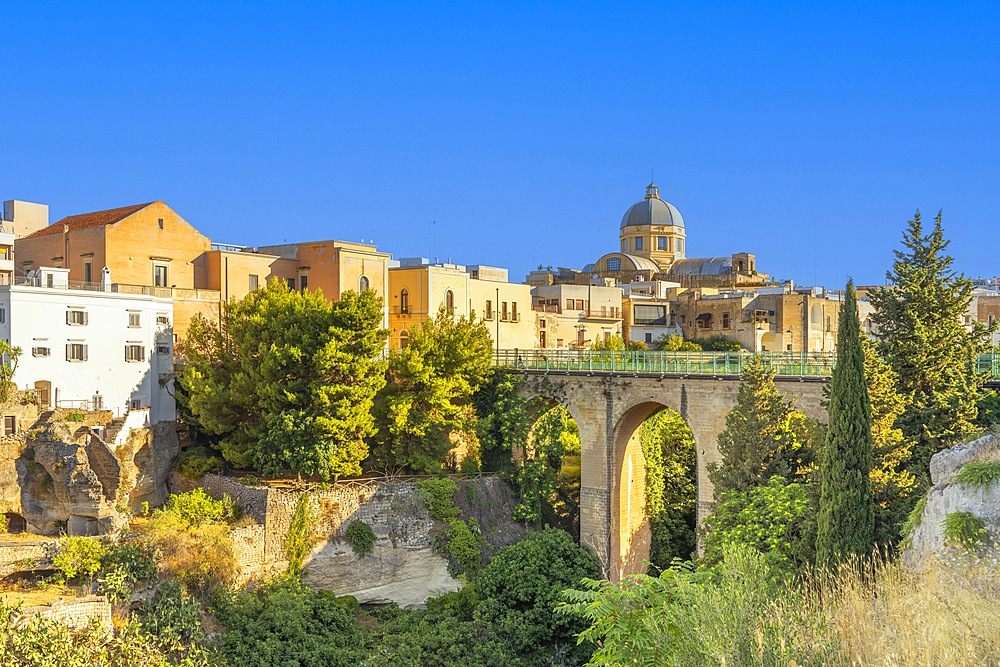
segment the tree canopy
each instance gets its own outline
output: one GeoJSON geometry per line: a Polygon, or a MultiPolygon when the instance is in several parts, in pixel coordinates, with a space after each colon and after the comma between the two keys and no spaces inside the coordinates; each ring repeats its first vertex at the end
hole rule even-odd
{"type": "Polygon", "coordinates": [[[287,470],[326,479],[360,473],[360,463],[368,454],[366,439],[375,431],[371,409],[375,395],[385,382],[385,362],[380,359],[387,337],[382,323],[382,302],[372,291],[343,293],[339,301],[329,304],[321,292],[295,292],[280,281],[272,281],[265,287],[223,305],[219,324],[199,315],[194,318],[181,350],[187,362],[179,380],[188,395],[188,407],[202,429],[219,436],[223,457],[236,466],[251,467],[267,475],[287,470]]]}

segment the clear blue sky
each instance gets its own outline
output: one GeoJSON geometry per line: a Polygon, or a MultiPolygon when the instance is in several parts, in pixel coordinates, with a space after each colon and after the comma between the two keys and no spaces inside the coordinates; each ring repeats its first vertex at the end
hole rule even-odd
{"type": "Polygon", "coordinates": [[[850,274],[860,283],[882,282],[906,221],[918,207],[929,219],[941,207],[958,269],[976,277],[1000,274],[997,212],[1000,208],[1000,3],[737,3],[589,4],[371,3],[68,3],[6,3],[0,45],[0,198],[47,202],[52,218],[161,198],[215,241],[255,245],[325,238],[372,241],[397,257],[435,255],[446,261],[507,265],[516,281],[538,263],[579,267],[616,248],[620,218],[655,173],[662,194],[679,208],[686,219],[690,257],[755,251],[762,270],[803,283],[841,286],[850,274]]]}

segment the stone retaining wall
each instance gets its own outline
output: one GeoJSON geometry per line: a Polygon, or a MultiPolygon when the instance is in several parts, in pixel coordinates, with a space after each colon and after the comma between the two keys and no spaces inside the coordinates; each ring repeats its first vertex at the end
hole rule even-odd
{"type": "Polygon", "coordinates": [[[36,569],[52,569],[52,559],[58,552],[58,542],[54,540],[42,540],[32,541],[13,540],[6,542],[0,541],[0,578],[18,572],[30,571],[36,569]]]}
{"type": "Polygon", "coordinates": [[[111,605],[104,596],[89,596],[89,597],[66,600],[57,600],[48,605],[24,608],[21,612],[20,618],[26,621],[33,617],[39,617],[63,624],[73,631],[85,630],[91,623],[91,619],[98,619],[101,626],[109,630],[112,628],[111,605]]]}

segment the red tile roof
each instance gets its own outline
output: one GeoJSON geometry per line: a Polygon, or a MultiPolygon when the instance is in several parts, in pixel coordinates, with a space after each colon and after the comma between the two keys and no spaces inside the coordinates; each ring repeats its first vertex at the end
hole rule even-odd
{"type": "Polygon", "coordinates": [[[70,231],[80,229],[104,226],[115,223],[156,202],[146,203],[66,217],[31,234],[27,238],[33,238],[58,233],[62,233],[65,225],[69,226],[70,231]]]}

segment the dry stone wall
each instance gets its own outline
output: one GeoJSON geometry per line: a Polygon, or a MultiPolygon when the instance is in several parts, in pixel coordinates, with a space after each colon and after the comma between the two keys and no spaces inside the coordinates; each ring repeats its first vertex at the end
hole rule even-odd
{"type": "Polygon", "coordinates": [[[110,631],[112,627],[111,606],[107,599],[103,596],[91,596],[87,597],[65,600],[57,600],[48,605],[24,608],[20,613],[20,618],[26,620],[35,617],[39,617],[63,624],[73,631],[80,631],[89,627],[93,619],[97,620],[102,627],[110,631]]]}

